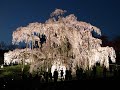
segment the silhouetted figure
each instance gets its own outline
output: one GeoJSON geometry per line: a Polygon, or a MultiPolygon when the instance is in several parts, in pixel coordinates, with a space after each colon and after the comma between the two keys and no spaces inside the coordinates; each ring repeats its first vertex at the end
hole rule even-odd
{"type": "Polygon", "coordinates": [[[54,74],[54,82],[57,82],[58,77],[58,73],[57,69],[55,69],[54,74]]]}
{"type": "Polygon", "coordinates": [[[52,73],[50,71],[49,74],[50,81],[52,81],[52,73]]]}
{"type": "Polygon", "coordinates": [[[109,68],[111,74],[112,72],[112,66],[110,64],[109,68]]]}
{"type": "Polygon", "coordinates": [[[25,80],[26,80],[27,76],[23,70],[22,75],[22,79],[25,80]]]}
{"type": "Polygon", "coordinates": [[[44,72],[44,77],[46,82],[48,82],[48,72],[44,72]]]}
{"type": "Polygon", "coordinates": [[[79,81],[79,69],[77,68],[76,73],[76,77],[79,81]]]}
{"type": "Polygon", "coordinates": [[[38,74],[36,74],[34,78],[34,80],[37,80],[38,78],[38,74]]]}
{"type": "Polygon", "coordinates": [[[69,74],[69,72],[66,68],[65,80],[68,80],[69,74]]]}
{"type": "Polygon", "coordinates": [[[83,69],[81,68],[77,68],[76,72],[76,76],[78,80],[81,79],[82,79],[83,75],[83,69]]]}
{"type": "Polygon", "coordinates": [[[71,79],[72,81],[72,77],[71,73],[72,73],[70,68],[69,72],[69,76],[68,76],[70,81],[71,79]]]}
{"type": "Polygon", "coordinates": [[[118,73],[117,65],[115,65],[114,70],[114,77],[117,78],[117,71],[118,73]]]}
{"type": "Polygon", "coordinates": [[[32,75],[33,74],[29,73],[29,78],[30,82],[32,79],[32,75]]]}
{"type": "Polygon", "coordinates": [[[118,78],[120,81],[120,67],[118,70],[118,78]]]}
{"type": "Polygon", "coordinates": [[[106,67],[103,67],[103,77],[106,78],[106,75],[107,71],[106,67]]]}
{"type": "Polygon", "coordinates": [[[92,72],[93,74],[93,78],[97,77],[96,76],[96,66],[94,64],[92,72]]]}
{"type": "Polygon", "coordinates": [[[40,77],[40,81],[42,82],[46,81],[44,80],[44,76],[43,73],[40,77]]]}
{"type": "Polygon", "coordinates": [[[83,75],[83,69],[81,67],[79,71],[80,75],[80,79],[82,79],[83,75]]]}
{"type": "Polygon", "coordinates": [[[63,69],[60,70],[61,80],[63,79],[63,73],[64,75],[63,69]]]}
{"type": "Polygon", "coordinates": [[[46,72],[45,79],[47,83],[48,81],[48,72],[46,72]]]}

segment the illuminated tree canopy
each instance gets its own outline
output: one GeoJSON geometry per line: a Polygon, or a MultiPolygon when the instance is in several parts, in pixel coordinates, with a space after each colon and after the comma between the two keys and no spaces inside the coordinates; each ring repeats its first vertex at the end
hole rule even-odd
{"type": "Polygon", "coordinates": [[[55,11],[51,13],[50,18],[45,23],[41,23],[35,22],[36,23],[31,23],[25,27],[20,27],[16,29],[17,30],[13,32],[13,38],[12,43],[14,44],[18,44],[21,42],[25,42],[26,44],[26,48],[28,49],[18,49],[4,54],[7,55],[7,60],[5,56],[5,63],[12,62],[14,61],[14,59],[20,63],[19,61],[21,61],[19,57],[24,58],[25,62],[29,61],[29,60],[33,59],[30,64],[30,72],[35,71],[39,68],[39,69],[44,68],[44,70],[49,69],[50,69],[52,65],[64,66],[68,69],[72,69],[72,73],[74,74],[77,67],[82,68],[85,70],[87,69],[91,69],[97,62],[102,66],[103,65],[109,68],[109,57],[113,63],[114,62],[115,62],[116,55],[114,50],[113,48],[108,46],[106,47],[101,47],[102,42],[100,39],[93,37],[92,33],[94,32],[99,35],[101,35],[101,33],[100,29],[88,23],[82,21],[78,21],[74,14],[71,14],[67,16],[63,17],[63,14],[67,11],[59,9],[56,9],[55,11]],[[28,43],[29,43],[32,42],[32,49],[28,48],[28,43]],[[23,52],[24,51],[26,55],[22,54],[19,52],[23,52]],[[8,55],[9,53],[10,57],[8,59],[8,55]],[[39,46],[36,49],[35,46],[39,46]],[[16,54],[16,53],[18,53],[20,54],[16,54]]]}

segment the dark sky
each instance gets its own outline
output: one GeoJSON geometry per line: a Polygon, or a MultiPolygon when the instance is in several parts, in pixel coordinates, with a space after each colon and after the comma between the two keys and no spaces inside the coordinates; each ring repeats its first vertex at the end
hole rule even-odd
{"type": "Polygon", "coordinates": [[[11,43],[12,39],[12,32],[16,30],[16,28],[20,27],[21,26],[25,26],[32,22],[43,22],[48,19],[51,12],[55,10],[55,8],[58,8],[67,10],[68,14],[72,13],[79,18],[78,19],[78,20],[87,22],[92,24],[93,25],[94,25],[101,29],[102,33],[102,34],[106,35],[111,39],[117,36],[120,36],[120,0],[0,0],[0,41],[3,41],[7,43],[11,43]]]}

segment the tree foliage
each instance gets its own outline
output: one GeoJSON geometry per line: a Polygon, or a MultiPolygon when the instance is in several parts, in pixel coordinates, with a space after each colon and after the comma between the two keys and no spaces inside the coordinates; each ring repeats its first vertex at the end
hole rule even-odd
{"type": "MultiPolygon", "coordinates": [[[[33,48],[36,44],[39,47],[36,52],[36,48],[31,49],[27,51],[26,50],[26,54],[30,53],[29,59],[30,61],[30,58],[33,58],[34,60],[35,61],[31,63],[30,72],[35,71],[37,71],[40,67],[45,70],[48,68],[50,69],[53,64],[58,66],[63,65],[67,67],[68,69],[72,69],[72,73],[74,74],[77,67],[80,67],[84,69],[84,70],[89,69],[90,69],[98,62],[102,65],[107,66],[105,67],[109,68],[109,56],[114,63],[116,57],[114,49],[111,47],[101,47],[102,42],[101,39],[100,39],[93,37],[92,32],[96,32],[99,35],[101,35],[101,33],[100,29],[88,23],[82,21],[78,21],[74,14],[71,14],[65,17],[61,16],[66,12],[65,10],[57,9],[55,11],[51,13],[51,18],[46,21],[45,23],[41,23],[35,22],[36,23],[31,23],[25,27],[21,27],[17,28],[17,30],[13,32],[13,44],[19,44],[19,42],[21,42],[30,43],[32,40],[33,44],[32,42],[33,48]],[[41,39],[44,34],[45,38],[45,42],[41,43],[42,39],[41,39]],[[42,55],[38,57],[33,57],[33,56],[37,56],[42,53],[42,55]],[[44,58],[40,59],[44,56],[44,58]],[[37,44],[34,43],[37,42],[37,44]]],[[[19,50],[20,53],[23,50],[19,50]]]]}

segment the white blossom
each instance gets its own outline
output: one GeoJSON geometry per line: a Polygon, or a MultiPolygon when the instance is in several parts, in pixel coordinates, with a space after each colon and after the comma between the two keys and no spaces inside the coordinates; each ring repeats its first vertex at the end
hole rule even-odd
{"type": "MultiPolygon", "coordinates": [[[[32,41],[31,40],[31,36],[33,36],[33,40],[36,41],[40,42],[42,35],[45,35],[46,37],[46,42],[42,45],[41,49],[33,49],[33,52],[32,52],[30,48],[27,52],[27,55],[30,57],[27,57],[25,61],[30,60],[31,56],[29,56],[33,53],[34,59],[35,59],[33,63],[31,63],[30,72],[35,71],[36,71],[38,67],[44,67],[44,69],[46,69],[50,67],[55,66],[54,62],[58,62],[65,66],[67,68],[71,68],[74,75],[77,66],[83,68],[84,70],[89,69],[91,69],[98,61],[102,67],[102,64],[108,68],[109,68],[109,56],[112,62],[116,62],[115,61],[116,56],[115,51],[112,47],[106,46],[108,47],[101,47],[102,42],[100,39],[93,37],[92,32],[96,32],[99,35],[101,35],[101,30],[98,28],[94,26],[89,23],[78,21],[74,14],[69,15],[65,17],[61,17],[58,15],[60,15],[67,11],[57,9],[50,15],[55,16],[59,16],[59,18],[58,20],[53,17],[48,20],[44,23],[37,23],[39,22],[31,23],[25,27],[21,27],[17,29],[17,30],[13,32],[13,43],[26,42],[32,41]],[[33,34],[36,33],[40,35],[40,37],[39,37],[36,35],[33,34]],[[46,67],[43,66],[45,65],[46,67]]],[[[20,62],[20,58],[18,58],[19,54],[26,50],[25,49],[23,50],[16,50],[5,53],[5,61],[7,64],[14,61],[20,62]],[[17,59],[14,58],[17,57],[17,59]]],[[[56,68],[58,68],[57,65],[56,68]]]]}

